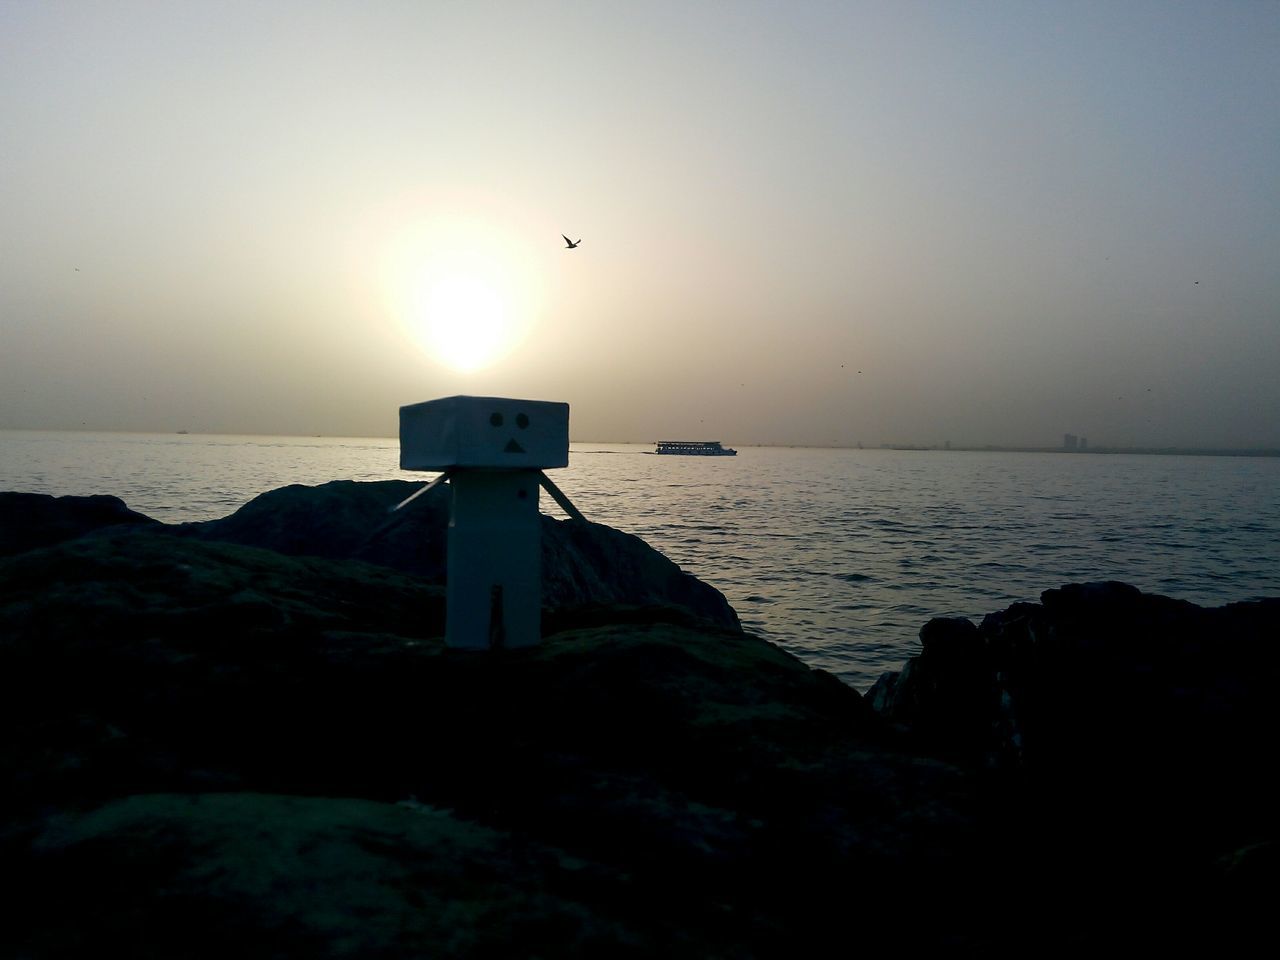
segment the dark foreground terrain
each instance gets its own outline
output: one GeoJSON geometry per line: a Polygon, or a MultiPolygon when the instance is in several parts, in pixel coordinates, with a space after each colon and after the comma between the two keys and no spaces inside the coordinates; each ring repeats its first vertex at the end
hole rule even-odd
{"type": "Polygon", "coordinates": [[[741,629],[724,598],[630,536],[590,523],[544,520],[544,643],[534,650],[474,653],[443,648],[443,550],[447,489],[388,519],[387,509],[414,487],[391,482],[278,489],[223,520],[173,527],[147,520],[113,499],[0,494],[0,875],[7,890],[0,956],[43,958],[119,953],[135,957],[773,957],[942,949],[963,955],[1026,956],[1198,947],[1219,952],[1270,934],[1277,877],[1275,758],[1280,600],[1205,609],[1114,583],[1067,586],[974,623],[935,619],[921,629],[922,652],[864,696],[741,629]]]}

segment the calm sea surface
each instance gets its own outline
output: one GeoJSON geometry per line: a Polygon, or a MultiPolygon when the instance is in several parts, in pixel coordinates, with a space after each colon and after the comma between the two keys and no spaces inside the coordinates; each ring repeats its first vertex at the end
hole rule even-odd
{"type": "MultiPolygon", "coordinates": [[[[885,670],[896,669],[918,649],[917,631],[930,616],[982,616],[1066,582],[1118,578],[1144,589],[1209,605],[1280,594],[1280,458],[1251,458],[768,448],[741,448],[736,458],[657,457],[646,446],[573,443],[570,466],[551,476],[588,518],[636,534],[726,595],[748,628],[864,691],[885,670]]],[[[397,440],[0,431],[0,489],[66,495],[113,494],[144,514],[170,523],[226,516],[258,494],[291,483],[316,484],[335,479],[424,479],[398,469],[397,440]]],[[[561,515],[544,496],[543,511],[561,515]]]]}

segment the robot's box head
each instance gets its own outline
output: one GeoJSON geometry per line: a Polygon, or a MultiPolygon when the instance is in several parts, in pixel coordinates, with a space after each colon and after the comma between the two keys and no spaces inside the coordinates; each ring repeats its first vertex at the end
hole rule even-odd
{"type": "Polygon", "coordinates": [[[407,470],[442,470],[456,468],[507,469],[542,469],[568,466],[568,403],[468,396],[455,396],[400,407],[400,467],[407,470]]]}

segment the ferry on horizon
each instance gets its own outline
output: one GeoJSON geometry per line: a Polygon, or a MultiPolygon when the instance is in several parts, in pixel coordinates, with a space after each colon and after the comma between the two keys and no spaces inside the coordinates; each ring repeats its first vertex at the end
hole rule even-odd
{"type": "Polygon", "coordinates": [[[735,449],[723,447],[719,441],[658,441],[655,454],[678,455],[713,456],[734,456],[738,453],[735,449]]]}

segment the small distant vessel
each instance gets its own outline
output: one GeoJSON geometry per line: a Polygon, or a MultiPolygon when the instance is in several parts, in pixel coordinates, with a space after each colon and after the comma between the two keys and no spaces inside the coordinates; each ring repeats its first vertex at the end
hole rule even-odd
{"type": "Polygon", "coordinates": [[[658,441],[655,454],[707,456],[734,456],[738,453],[735,449],[723,447],[719,441],[658,441]]]}
{"type": "Polygon", "coordinates": [[[177,434],[181,435],[185,435],[189,433],[189,431],[185,429],[177,430],[177,434]]]}

